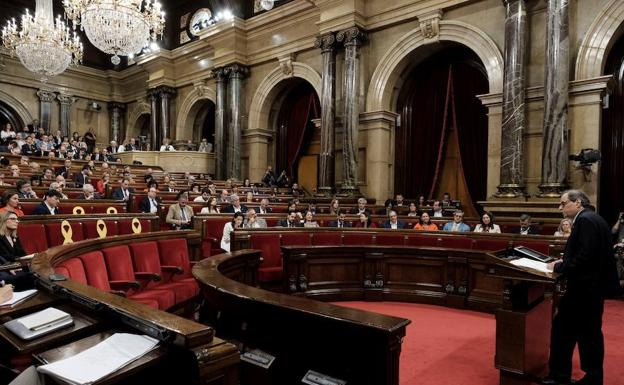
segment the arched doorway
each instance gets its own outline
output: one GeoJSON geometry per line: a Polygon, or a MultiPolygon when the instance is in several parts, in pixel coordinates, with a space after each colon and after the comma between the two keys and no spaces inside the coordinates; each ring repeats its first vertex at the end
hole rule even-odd
{"type": "Polygon", "coordinates": [[[460,199],[468,215],[477,215],[477,201],[486,199],[487,179],[488,129],[487,110],[476,96],[487,93],[489,88],[485,67],[476,54],[465,46],[451,42],[444,42],[434,48],[424,47],[414,52],[414,56],[424,49],[426,59],[419,62],[415,59],[412,67],[406,71],[405,79],[397,100],[397,111],[400,115],[400,124],[395,131],[395,191],[413,199],[423,194],[427,199],[440,198],[444,192],[449,192],[453,198],[460,199]]]}
{"type": "Polygon", "coordinates": [[[148,149],[145,147],[150,141],[151,135],[150,126],[150,122],[151,114],[145,113],[139,116],[136,121],[133,131],[138,136],[141,149],[148,149]]]}
{"type": "MultiPolygon", "coordinates": [[[[612,75],[615,82],[612,92],[608,99],[608,108],[604,109],[602,114],[601,137],[600,149],[602,153],[602,159],[600,165],[600,183],[599,197],[600,207],[609,209],[601,210],[601,214],[609,223],[613,224],[619,212],[624,211],[624,202],[622,198],[624,194],[624,35],[616,41],[607,57],[605,68],[605,75],[612,75]]],[[[623,24],[620,28],[624,28],[623,24]]]]}
{"type": "Polygon", "coordinates": [[[280,106],[275,118],[275,168],[278,173],[285,170],[291,181],[297,181],[301,187],[310,192],[318,186],[318,156],[320,152],[320,129],[316,129],[312,120],[320,118],[320,104],[318,96],[311,84],[301,79],[291,79],[276,102],[280,106]]]}
{"type": "Polygon", "coordinates": [[[22,128],[26,122],[22,122],[19,116],[12,107],[5,103],[0,100],[0,129],[3,129],[7,123],[11,124],[14,130],[21,131],[22,128]]]}
{"type": "Polygon", "coordinates": [[[194,104],[189,113],[188,118],[192,123],[192,137],[186,139],[192,139],[194,143],[199,143],[203,138],[207,139],[209,143],[214,143],[215,125],[215,105],[210,99],[202,99],[194,104]]]}

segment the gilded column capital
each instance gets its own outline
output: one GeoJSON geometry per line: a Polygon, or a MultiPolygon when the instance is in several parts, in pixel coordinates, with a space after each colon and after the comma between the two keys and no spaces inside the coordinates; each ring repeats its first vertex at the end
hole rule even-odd
{"type": "Polygon", "coordinates": [[[36,93],[41,102],[51,102],[56,98],[56,94],[53,92],[44,90],[40,90],[36,93]]]}
{"type": "Polygon", "coordinates": [[[331,32],[318,36],[317,37],[314,44],[315,48],[320,48],[324,52],[330,52],[335,50],[337,46],[336,34],[334,32],[331,32]]]}
{"type": "Polygon", "coordinates": [[[355,26],[341,31],[337,33],[336,37],[337,41],[343,43],[344,46],[360,46],[366,41],[368,36],[366,31],[358,26],[355,26]]]}

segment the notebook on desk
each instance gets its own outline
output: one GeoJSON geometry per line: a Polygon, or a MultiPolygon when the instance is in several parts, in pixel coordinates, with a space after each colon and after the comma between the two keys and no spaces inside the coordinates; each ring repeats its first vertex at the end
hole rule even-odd
{"type": "Polygon", "coordinates": [[[31,340],[37,337],[44,335],[73,324],[73,320],[70,314],[54,308],[48,308],[41,311],[19,318],[9,321],[4,324],[5,328],[23,340],[31,340]]]}

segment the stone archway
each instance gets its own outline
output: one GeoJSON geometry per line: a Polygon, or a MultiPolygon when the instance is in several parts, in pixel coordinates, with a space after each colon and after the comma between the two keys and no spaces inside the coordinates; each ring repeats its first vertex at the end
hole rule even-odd
{"type": "MultiPolygon", "coordinates": [[[[20,120],[22,125],[26,125],[31,123],[34,119],[26,107],[18,100],[9,94],[5,92],[0,90],[0,100],[6,104],[13,109],[18,116],[20,120]]],[[[19,129],[21,132],[21,127],[15,127],[15,129],[19,129]]]]}
{"type": "MultiPolygon", "coordinates": [[[[393,103],[395,96],[397,82],[401,74],[409,64],[409,57],[411,53],[420,47],[425,46],[428,42],[423,35],[422,30],[418,29],[408,33],[401,38],[388,49],[388,53],[383,57],[373,73],[367,94],[366,111],[370,112],[377,111],[390,111],[394,109],[393,103]]],[[[439,25],[439,40],[459,43],[469,48],[476,53],[484,65],[488,76],[489,88],[489,93],[497,93],[502,92],[503,84],[503,72],[504,64],[502,54],[492,39],[479,29],[469,24],[453,20],[440,20],[439,25]]]]}
{"type": "Polygon", "coordinates": [[[578,80],[595,78],[603,75],[606,62],[607,56],[612,46],[624,32],[624,2],[621,0],[610,0],[599,13],[590,26],[579,48],[575,70],[575,79],[578,80]]]}
{"type": "Polygon", "coordinates": [[[177,115],[176,124],[176,133],[175,140],[192,139],[194,138],[194,127],[193,127],[195,119],[202,105],[202,101],[208,100],[215,104],[216,98],[216,93],[214,89],[203,85],[199,86],[196,86],[185,98],[182,102],[177,115]]]}
{"type": "Polygon", "coordinates": [[[151,108],[149,104],[145,102],[138,102],[128,113],[127,123],[125,132],[127,138],[134,137],[138,137],[140,133],[141,122],[143,121],[142,115],[151,115],[151,108]]]}

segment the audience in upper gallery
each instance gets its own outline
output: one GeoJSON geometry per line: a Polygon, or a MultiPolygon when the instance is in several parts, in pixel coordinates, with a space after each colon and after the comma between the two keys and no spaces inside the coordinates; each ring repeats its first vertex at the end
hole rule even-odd
{"type": "Polygon", "coordinates": [[[134,193],[134,189],[130,187],[130,179],[126,178],[125,178],[120,182],[120,187],[114,190],[112,194],[112,198],[116,200],[120,200],[127,201],[130,199],[130,194],[134,193]]]}
{"type": "Polygon", "coordinates": [[[405,223],[399,220],[398,219],[398,215],[396,211],[391,211],[389,214],[389,219],[383,223],[383,228],[390,229],[404,229],[405,227],[405,223]]]}
{"type": "Polygon", "coordinates": [[[377,228],[377,226],[371,219],[371,214],[368,212],[364,211],[364,212],[359,213],[358,218],[359,216],[359,220],[355,223],[355,227],[360,228],[377,228]]]}
{"type": "Polygon", "coordinates": [[[210,199],[210,192],[207,188],[203,188],[201,192],[201,195],[199,195],[195,198],[194,198],[193,202],[200,203],[207,203],[210,199]]]}
{"type": "Polygon", "coordinates": [[[11,211],[15,213],[19,217],[25,216],[23,212],[20,207],[19,197],[17,191],[13,190],[6,190],[2,195],[2,207],[0,208],[0,212],[11,211]]]}
{"type": "Polygon", "coordinates": [[[55,181],[55,182],[50,183],[49,189],[57,191],[61,195],[61,199],[68,199],[68,196],[63,193],[64,184],[62,184],[58,182],[55,181]]]}
{"type": "Polygon", "coordinates": [[[119,151],[119,147],[116,141],[115,140],[111,140],[110,143],[110,145],[106,148],[108,153],[111,154],[117,154],[119,151]]]}
{"type": "Polygon", "coordinates": [[[462,232],[466,232],[470,231],[470,226],[464,223],[463,224],[463,219],[464,213],[460,210],[456,210],[453,216],[453,220],[445,224],[443,228],[444,231],[462,232]]]}
{"type": "Polygon", "coordinates": [[[36,192],[32,191],[31,182],[25,179],[21,179],[16,182],[16,187],[18,195],[20,199],[36,199],[37,197],[36,192]]]}
{"type": "Polygon", "coordinates": [[[231,233],[236,229],[241,229],[242,227],[244,216],[242,212],[235,212],[232,221],[228,222],[224,225],[222,239],[221,238],[220,248],[227,252],[230,252],[231,237],[231,233]]]}
{"type": "Polygon", "coordinates": [[[267,198],[263,198],[260,202],[260,205],[258,209],[258,213],[261,214],[266,214],[271,213],[274,211],[273,210],[269,205],[269,201],[267,198]]]}
{"type": "Polygon", "coordinates": [[[181,191],[176,195],[176,199],[177,203],[170,205],[166,218],[166,223],[170,224],[172,228],[177,230],[184,229],[192,229],[192,218],[194,214],[192,207],[188,206],[188,191],[181,191]]]}
{"type": "Polygon", "coordinates": [[[58,205],[61,198],[61,194],[55,190],[48,190],[44,196],[44,201],[38,205],[33,209],[33,215],[58,215],[59,213],[58,205]]]}
{"type": "Polygon", "coordinates": [[[495,224],[495,217],[491,213],[486,211],[482,215],[480,219],[480,223],[475,226],[474,231],[475,232],[501,233],[501,229],[500,229],[499,225],[495,224]]]}
{"type": "Polygon", "coordinates": [[[251,208],[246,212],[245,217],[246,217],[243,228],[266,228],[267,226],[266,220],[262,218],[257,216],[256,211],[252,208],[251,208]]]}
{"type": "Polygon", "coordinates": [[[207,142],[207,140],[208,139],[204,138],[201,140],[201,144],[200,142],[198,150],[200,152],[204,152],[211,153],[212,151],[212,143],[207,142]]]}
{"type": "Polygon", "coordinates": [[[431,221],[431,217],[430,216],[427,212],[423,212],[420,217],[418,222],[414,227],[415,230],[424,231],[438,231],[439,229],[437,225],[431,221]]]}
{"type": "Polygon", "coordinates": [[[277,180],[274,172],[273,171],[272,166],[267,166],[267,169],[262,179],[262,183],[267,187],[273,187],[277,185],[277,180]]]}
{"type": "Polygon", "coordinates": [[[342,228],[348,227],[352,227],[352,226],[351,222],[347,221],[346,218],[346,214],[344,211],[338,210],[339,211],[335,214],[337,215],[336,220],[330,221],[328,225],[328,227],[342,228]]]}
{"type": "Polygon", "coordinates": [[[297,216],[297,213],[293,211],[289,211],[286,216],[286,219],[282,219],[278,221],[277,226],[278,227],[289,227],[287,228],[296,227],[302,227],[302,225],[300,221],[297,216]]]}
{"type": "Polygon", "coordinates": [[[38,151],[33,139],[31,136],[27,136],[29,137],[26,137],[25,143],[21,148],[21,152],[23,155],[32,156],[40,156],[40,152],[38,151]]]}
{"type": "Polygon", "coordinates": [[[87,183],[82,186],[82,189],[83,193],[77,197],[77,199],[90,200],[100,199],[100,196],[96,193],[94,188],[92,184],[87,183]]]}
{"type": "Polygon", "coordinates": [[[220,208],[218,204],[217,199],[216,197],[211,197],[208,202],[207,206],[202,208],[200,212],[200,214],[219,214],[220,212],[220,208]]]}
{"type": "Polygon", "coordinates": [[[278,187],[286,187],[290,186],[290,180],[287,175],[285,170],[283,170],[279,177],[277,179],[276,183],[278,187]]]}
{"type": "Polygon", "coordinates": [[[170,139],[168,138],[164,138],[160,147],[160,151],[175,151],[175,149],[170,143],[170,139]]]}
{"type": "Polygon", "coordinates": [[[6,123],[4,128],[3,129],[0,133],[0,138],[3,144],[6,144],[13,140],[16,136],[16,132],[14,131],[11,123],[6,123]]]}
{"type": "Polygon", "coordinates": [[[572,222],[569,218],[565,218],[561,220],[561,221],[556,232],[555,231],[554,236],[559,237],[564,237],[566,238],[570,236],[572,228],[572,222]]]}
{"type": "Polygon", "coordinates": [[[160,198],[156,195],[158,195],[158,189],[154,187],[150,187],[148,191],[147,196],[141,200],[139,204],[139,208],[140,212],[145,213],[157,213],[160,203],[160,198]]]}
{"type": "Polygon", "coordinates": [[[320,227],[318,223],[314,218],[314,214],[309,211],[308,210],[304,216],[303,223],[303,227],[310,228],[315,228],[320,227]]]}
{"type": "MultiPolygon", "coordinates": [[[[19,220],[17,214],[11,211],[0,212],[0,264],[16,262],[18,258],[25,257],[26,253],[21,244],[17,231],[19,220]]],[[[34,276],[29,272],[27,266],[20,269],[0,272],[0,279],[6,284],[12,285],[18,291],[34,288],[34,276]]]]}
{"type": "Polygon", "coordinates": [[[242,212],[244,215],[248,209],[245,205],[241,205],[240,200],[240,198],[235,194],[234,194],[230,196],[230,200],[231,204],[227,207],[224,210],[225,213],[231,213],[242,212]]]}
{"type": "Polygon", "coordinates": [[[531,225],[531,216],[525,213],[520,216],[519,221],[519,227],[513,228],[512,233],[524,235],[528,235],[539,234],[537,228],[531,225]]]}
{"type": "Polygon", "coordinates": [[[443,210],[440,201],[434,201],[432,210],[432,214],[431,216],[435,218],[436,217],[443,217],[443,210]]]}
{"type": "Polygon", "coordinates": [[[409,210],[407,214],[407,215],[411,217],[415,217],[418,216],[418,210],[417,206],[415,202],[411,202],[409,205],[409,210]]]}

